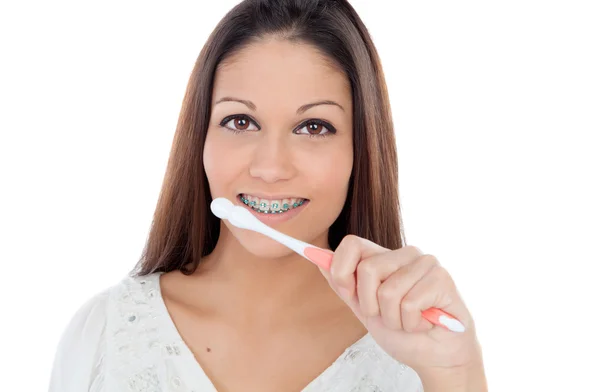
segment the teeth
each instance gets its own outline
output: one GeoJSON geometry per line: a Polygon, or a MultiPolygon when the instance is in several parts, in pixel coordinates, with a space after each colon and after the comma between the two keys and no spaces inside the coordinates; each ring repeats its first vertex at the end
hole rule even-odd
{"type": "Polygon", "coordinates": [[[288,198],[277,200],[260,199],[254,196],[246,194],[242,194],[243,202],[255,210],[264,213],[282,213],[288,210],[295,208],[299,206],[303,203],[305,199],[299,198],[288,198]]]}
{"type": "Polygon", "coordinates": [[[266,199],[260,199],[259,204],[259,209],[264,212],[269,210],[270,205],[270,201],[266,199]]]}
{"type": "Polygon", "coordinates": [[[270,204],[269,208],[271,212],[279,212],[281,209],[282,201],[280,200],[272,200],[270,203],[270,204]]]}
{"type": "Polygon", "coordinates": [[[281,209],[285,211],[291,208],[292,204],[290,200],[291,199],[286,198],[282,200],[282,202],[281,209]]]}
{"type": "Polygon", "coordinates": [[[250,195],[244,194],[241,196],[246,200],[248,205],[253,208],[258,209],[259,203],[259,199],[250,195]]]}

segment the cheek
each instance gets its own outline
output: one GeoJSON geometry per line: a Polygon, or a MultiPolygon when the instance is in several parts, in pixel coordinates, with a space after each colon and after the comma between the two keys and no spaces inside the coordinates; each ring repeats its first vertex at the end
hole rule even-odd
{"type": "Polygon", "coordinates": [[[222,177],[218,171],[222,169],[219,164],[218,159],[219,154],[218,147],[213,141],[209,134],[206,139],[203,152],[203,163],[205,172],[208,179],[209,186],[212,196],[215,197],[215,194],[219,194],[218,186],[219,185],[215,183],[215,179],[222,177]]]}
{"type": "Polygon", "coordinates": [[[310,167],[310,172],[308,175],[313,183],[318,189],[319,199],[326,203],[344,203],[347,192],[348,185],[352,170],[353,162],[353,157],[352,152],[345,149],[339,149],[324,155],[317,157],[313,157],[310,167]]]}
{"type": "Polygon", "coordinates": [[[209,131],[205,143],[203,153],[203,164],[208,180],[211,193],[214,197],[222,196],[226,185],[234,179],[239,171],[239,165],[243,160],[228,159],[231,155],[231,147],[221,138],[213,132],[209,131]]]}

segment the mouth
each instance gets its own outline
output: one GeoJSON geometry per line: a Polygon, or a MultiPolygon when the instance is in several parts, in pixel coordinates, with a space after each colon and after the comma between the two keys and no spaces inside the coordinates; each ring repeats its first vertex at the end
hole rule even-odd
{"type": "Polygon", "coordinates": [[[237,194],[237,202],[252,212],[257,218],[265,223],[277,223],[289,220],[298,214],[308,205],[311,200],[297,197],[289,197],[274,199],[260,197],[249,194],[237,194]]]}
{"type": "Polygon", "coordinates": [[[274,199],[263,198],[249,194],[239,194],[238,199],[252,210],[264,214],[283,214],[300,207],[309,201],[308,199],[293,197],[289,197],[274,199]]]}

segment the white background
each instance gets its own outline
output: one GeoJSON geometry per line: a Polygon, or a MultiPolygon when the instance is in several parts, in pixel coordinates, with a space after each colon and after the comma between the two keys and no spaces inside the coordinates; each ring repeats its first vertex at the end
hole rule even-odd
{"type": "MultiPolygon", "coordinates": [[[[408,243],[434,255],[450,270],[475,318],[483,347],[490,391],[531,391],[598,390],[599,313],[598,254],[600,91],[600,12],[596,1],[437,1],[409,2],[356,0],[352,2],[370,31],[381,56],[389,88],[399,147],[401,199],[408,243]]],[[[86,299],[124,277],[140,256],[159,192],[186,83],[200,49],[217,22],[237,1],[175,2],[108,1],[100,2],[33,1],[5,2],[0,7],[0,172],[0,256],[3,274],[0,289],[2,390],[45,391],[57,342],[70,317],[86,299]]]]}

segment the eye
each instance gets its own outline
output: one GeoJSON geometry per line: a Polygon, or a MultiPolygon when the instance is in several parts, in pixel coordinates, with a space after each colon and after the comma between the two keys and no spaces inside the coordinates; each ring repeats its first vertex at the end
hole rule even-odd
{"type": "Polygon", "coordinates": [[[304,122],[293,132],[299,134],[305,134],[311,136],[327,136],[331,134],[335,134],[336,132],[335,128],[330,124],[324,121],[316,119],[312,119],[304,122]]]}
{"type": "Polygon", "coordinates": [[[254,131],[260,130],[260,128],[256,125],[255,121],[246,115],[231,115],[222,120],[219,125],[228,129],[235,132],[254,131]],[[254,126],[254,128],[251,127],[254,126]]]}

